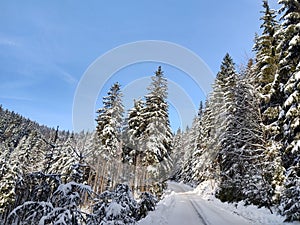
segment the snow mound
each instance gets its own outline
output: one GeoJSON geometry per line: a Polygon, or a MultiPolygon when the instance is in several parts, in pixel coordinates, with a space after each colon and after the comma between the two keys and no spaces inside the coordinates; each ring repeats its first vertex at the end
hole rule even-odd
{"type": "Polygon", "coordinates": [[[208,201],[208,203],[213,205],[219,208],[224,210],[233,212],[233,213],[245,218],[253,225],[285,225],[283,224],[290,225],[300,225],[300,222],[284,223],[285,218],[277,214],[273,208],[274,213],[272,215],[269,209],[265,208],[259,208],[253,205],[249,205],[245,206],[245,202],[242,201],[238,203],[225,203],[221,201],[215,197],[215,193],[217,186],[214,180],[209,180],[201,183],[192,191],[200,196],[204,199],[208,201]]]}
{"type": "Polygon", "coordinates": [[[215,194],[217,185],[215,181],[213,180],[208,180],[199,184],[193,191],[195,193],[199,195],[204,199],[209,200],[215,198],[214,196],[215,194]]]}
{"type": "Polygon", "coordinates": [[[168,219],[169,217],[169,213],[173,210],[169,210],[175,206],[175,197],[174,199],[175,192],[171,191],[173,192],[168,193],[163,200],[160,201],[157,206],[155,211],[151,211],[147,216],[138,222],[139,225],[157,224],[157,222],[159,217],[159,222],[158,224],[163,225],[167,225],[168,223],[167,217],[168,219]],[[159,215],[156,214],[159,212],[159,215]]]}

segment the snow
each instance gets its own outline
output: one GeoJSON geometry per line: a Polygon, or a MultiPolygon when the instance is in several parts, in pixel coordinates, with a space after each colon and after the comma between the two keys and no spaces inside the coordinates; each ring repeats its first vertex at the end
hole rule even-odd
{"type": "Polygon", "coordinates": [[[298,37],[297,35],[293,37],[289,44],[289,45],[294,46],[298,44],[300,40],[299,37],[299,35],[298,37]]]}
{"type": "Polygon", "coordinates": [[[295,142],[293,148],[291,152],[294,154],[298,152],[299,152],[300,148],[300,140],[296,140],[298,141],[293,141],[295,142]]]}
{"type": "Polygon", "coordinates": [[[150,165],[148,166],[147,167],[147,172],[152,173],[156,173],[157,172],[157,168],[153,167],[155,166],[150,165]]]}
{"type": "Polygon", "coordinates": [[[287,107],[291,105],[299,99],[299,95],[300,95],[297,90],[293,92],[288,98],[285,102],[284,105],[284,107],[287,107]]]}
{"type": "Polygon", "coordinates": [[[112,202],[106,210],[106,216],[109,217],[115,217],[121,214],[121,212],[123,208],[121,205],[114,201],[115,202],[112,202]]]}
{"type": "Polygon", "coordinates": [[[57,188],[56,192],[62,192],[65,196],[69,194],[72,190],[72,188],[73,186],[79,188],[79,190],[83,191],[92,192],[92,190],[90,186],[88,185],[78,183],[71,181],[73,182],[70,182],[66,184],[62,184],[57,188]]]}
{"type": "Polygon", "coordinates": [[[296,73],[295,76],[295,80],[300,80],[300,71],[296,73]]]}
{"type": "MultiPolygon", "coordinates": [[[[169,189],[165,197],[158,205],[155,211],[149,213],[149,215],[138,223],[140,225],[151,225],[149,224],[158,225],[180,225],[185,224],[194,225],[253,225],[284,225],[284,217],[275,214],[271,214],[269,210],[265,208],[258,209],[257,207],[252,205],[245,207],[243,202],[234,204],[224,203],[214,197],[215,188],[216,186],[215,182],[212,180],[201,183],[197,188],[193,189],[190,187],[181,183],[170,182],[168,183],[169,189]]],[[[285,223],[291,225],[300,225],[299,221],[291,223],[285,223]]]]}

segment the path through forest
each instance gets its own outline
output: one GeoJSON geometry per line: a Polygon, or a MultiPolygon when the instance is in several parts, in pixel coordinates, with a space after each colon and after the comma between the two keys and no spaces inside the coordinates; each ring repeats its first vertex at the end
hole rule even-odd
{"type": "Polygon", "coordinates": [[[181,225],[185,224],[192,225],[242,225],[249,225],[250,221],[232,212],[219,207],[212,202],[204,199],[200,196],[193,192],[187,186],[173,182],[170,182],[168,186],[169,190],[172,191],[170,195],[167,196],[157,208],[154,212],[150,213],[151,214],[139,223],[141,225],[148,225],[152,224],[159,225],[181,225]]]}

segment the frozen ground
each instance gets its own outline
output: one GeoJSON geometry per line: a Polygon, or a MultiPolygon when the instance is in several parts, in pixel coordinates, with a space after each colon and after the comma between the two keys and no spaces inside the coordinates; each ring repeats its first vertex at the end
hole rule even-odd
{"type": "Polygon", "coordinates": [[[280,216],[271,213],[266,209],[259,209],[254,206],[249,206],[245,207],[242,203],[238,204],[231,204],[223,203],[216,199],[212,193],[214,184],[210,182],[203,183],[194,190],[186,185],[173,182],[168,182],[169,189],[166,196],[158,205],[156,211],[150,212],[148,216],[139,222],[139,225],[186,225],[265,225],[300,225],[298,222],[290,223],[283,223],[284,218],[280,216]]]}

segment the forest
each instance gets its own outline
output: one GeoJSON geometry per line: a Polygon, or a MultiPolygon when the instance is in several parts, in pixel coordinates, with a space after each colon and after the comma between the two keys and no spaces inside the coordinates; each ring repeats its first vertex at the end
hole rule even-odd
{"type": "Polygon", "coordinates": [[[168,82],[164,75],[163,68],[159,66],[153,76],[146,95],[134,100],[132,109],[126,112],[122,103],[122,89],[119,83],[114,83],[103,98],[103,106],[97,110],[95,131],[77,133],[46,127],[0,106],[0,224],[88,224],[134,224],[155,209],[157,202],[163,198],[167,180],[173,180],[195,186],[205,181],[211,180],[217,184],[216,197],[222,201],[231,203],[244,201],[246,205],[254,205],[267,208],[273,213],[278,213],[285,217],[286,221],[300,221],[300,28],[300,1],[280,0],[281,8],[278,12],[270,8],[267,1],[263,1],[263,8],[261,20],[261,33],[255,35],[253,51],[255,56],[244,65],[236,65],[229,54],[225,55],[215,79],[212,91],[207,98],[205,103],[200,102],[199,110],[191,127],[173,133],[170,127],[168,99],[168,82]]]}

